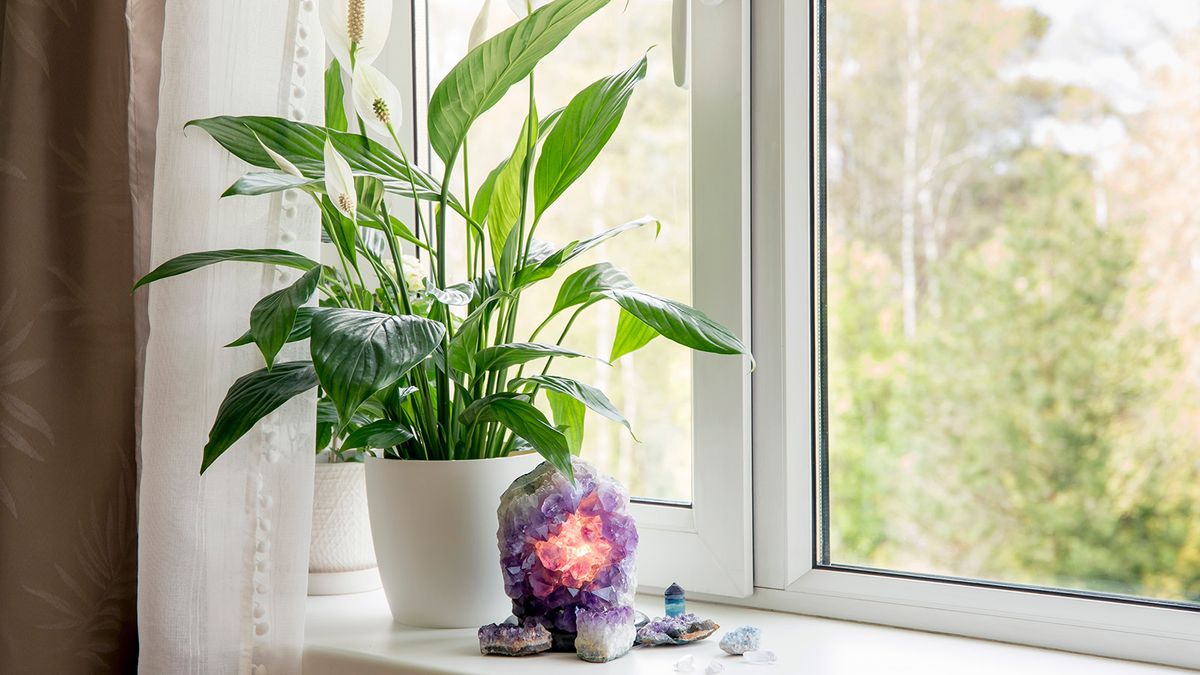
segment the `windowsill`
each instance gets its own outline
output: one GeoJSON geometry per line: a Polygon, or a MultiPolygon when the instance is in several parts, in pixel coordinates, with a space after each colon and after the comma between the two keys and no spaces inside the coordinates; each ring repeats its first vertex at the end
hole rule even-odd
{"type": "MultiPolygon", "coordinates": [[[[581,672],[613,672],[634,675],[669,675],[678,659],[693,654],[696,674],[702,674],[711,660],[724,665],[726,673],[758,672],[757,668],[719,650],[718,641],[725,630],[750,623],[764,629],[763,648],[774,651],[779,661],[765,673],[820,675],[867,675],[880,672],[892,675],[1035,674],[1144,675],[1184,672],[1175,669],[959,637],[707,603],[689,602],[689,609],[718,622],[723,628],[707,640],[681,647],[637,648],[617,661],[602,665],[582,663],[573,654],[549,653],[519,659],[479,655],[475,629],[446,630],[412,629],[393,623],[382,590],[364,594],[308,598],[303,671],[308,675],[355,673],[359,675],[438,674],[560,674],[578,667],[581,672]]],[[[650,596],[637,596],[637,608],[653,616],[661,614],[661,599],[650,596]]]]}

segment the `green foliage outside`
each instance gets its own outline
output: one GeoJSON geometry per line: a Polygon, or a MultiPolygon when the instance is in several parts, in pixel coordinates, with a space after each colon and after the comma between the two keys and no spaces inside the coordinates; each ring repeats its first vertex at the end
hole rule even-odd
{"type": "MultiPolygon", "coordinates": [[[[1190,371],[1196,333],[1166,322],[1155,308],[1163,295],[1195,294],[1196,288],[1166,286],[1156,271],[1184,253],[1147,244],[1194,223],[1169,226],[1147,206],[1166,199],[1152,190],[1129,191],[1130,162],[1114,173],[1099,170],[1097,157],[1033,141],[1032,121],[1047,115],[1078,122],[1113,112],[1096,92],[1000,75],[1034,55],[1047,29],[1046,16],[994,2],[917,3],[844,0],[829,2],[830,120],[828,394],[832,562],[1200,602],[1200,455],[1194,429],[1200,403],[1190,371]]],[[[1125,119],[1132,143],[1152,144],[1145,117],[1125,119]]]]}

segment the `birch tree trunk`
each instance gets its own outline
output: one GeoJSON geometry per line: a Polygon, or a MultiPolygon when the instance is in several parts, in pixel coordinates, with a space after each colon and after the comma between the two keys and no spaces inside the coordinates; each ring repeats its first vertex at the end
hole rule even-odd
{"type": "Polygon", "coordinates": [[[920,120],[920,73],[922,66],[922,57],[919,44],[920,16],[919,0],[905,0],[905,7],[907,42],[907,54],[904,78],[904,114],[903,169],[901,207],[901,244],[900,249],[902,280],[903,327],[905,336],[910,339],[915,336],[917,328],[916,232],[917,224],[918,170],[917,144],[920,120]]]}

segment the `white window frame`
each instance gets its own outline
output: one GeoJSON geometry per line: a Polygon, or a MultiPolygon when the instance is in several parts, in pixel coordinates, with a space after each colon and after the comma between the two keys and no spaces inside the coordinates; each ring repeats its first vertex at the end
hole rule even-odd
{"type": "MultiPolygon", "coordinates": [[[[686,45],[705,46],[689,55],[693,167],[691,188],[692,304],[735,332],[747,344],[751,343],[750,250],[750,0],[678,0],[687,17],[686,45]]],[[[693,481],[690,505],[638,500],[631,507],[639,528],[638,575],[642,591],[658,592],[675,581],[691,591],[736,598],[748,596],[753,591],[751,493],[751,380],[749,359],[698,353],[693,356],[693,481]]],[[[445,0],[414,0],[396,4],[388,45],[376,64],[393,79],[406,99],[406,129],[401,139],[410,155],[422,164],[432,161],[425,133],[428,95],[436,83],[428,82],[428,66],[418,55],[427,53],[426,3],[445,0]]],[[[655,68],[671,68],[672,49],[654,50],[655,68]]]]}
{"type": "Polygon", "coordinates": [[[1114,600],[1051,589],[1018,589],[909,575],[824,568],[816,564],[817,556],[814,408],[814,283],[812,247],[816,220],[812,122],[815,113],[811,64],[818,53],[810,39],[819,0],[754,0],[754,303],[754,351],[758,364],[754,382],[755,593],[743,602],[758,607],[962,635],[1191,668],[1200,668],[1200,610],[1114,600]]]}

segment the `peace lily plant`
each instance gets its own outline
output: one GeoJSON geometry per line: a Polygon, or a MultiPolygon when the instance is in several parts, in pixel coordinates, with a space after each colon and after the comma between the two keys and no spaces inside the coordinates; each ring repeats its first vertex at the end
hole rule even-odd
{"type": "Polygon", "coordinates": [[[609,0],[510,1],[520,20],[486,41],[487,1],[471,32],[470,51],[437,86],[428,105],[428,138],[443,167],[440,180],[410,161],[398,140],[402,107],[398,90],[372,63],[385,44],[392,9],[390,0],[321,0],[320,16],[334,60],[325,75],[325,126],[261,116],[222,116],[192,121],[232,154],[261,169],[237,180],[222,196],[261,195],[292,189],[307,193],[321,213],[323,236],[337,252],[331,266],[284,249],[228,249],[192,253],[169,260],[138,281],[139,286],[225,261],[257,262],[301,271],[296,282],[259,300],[250,313],[248,331],[228,346],[257,345],[267,365],[236,380],[220,407],[203,452],[202,473],[258,421],[294,396],[318,388],[317,449],[329,448],[337,460],[360,460],[364,453],[399,459],[458,460],[502,457],[530,447],[570,477],[572,454],[580,451],[585,409],[630,426],[603,392],[585,383],[551,373],[554,359],[586,357],[562,344],[579,315],[598,302],[615,302],[620,311],[610,362],[661,336],[695,350],[732,355],[749,353],[737,337],[696,309],[638,288],[628,274],[606,262],[593,263],[562,278],[553,307],[530,307],[521,297],[531,286],[549,282],[568,263],[621,233],[659,223],[649,216],[620,224],[584,240],[551,245],[555,221],[576,216],[553,209],[558,198],[586,172],[613,134],[648,66],[644,56],[627,69],[586,86],[565,107],[539,117],[534,93],[535,68],[568,34],[609,0]],[[528,85],[528,112],[511,156],[494,168],[474,192],[450,185],[458,160],[468,163],[468,134],[476,120],[523,80],[528,85]],[[466,226],[465,269],[450,270],[446,216],[454,212],[466,226]],[[413,209],[416,222],[403,222],[388,204],[394,197],[434,204],[431,210],[413,209]],[[309,360],[276,361],[285,343],[309,340],[309,360]],[[517,334],[519,311],[534,311],[541,322],[528,337],[517,334]],[[346,119],[342,65],[351,77],[350,97],[357,120],[346,119]],[[556,320],[565,326],[553,341],[542,334],[556,320]],[[553,421],[536,405],[543,393],[553,421]],[[419,252],[420,260],[401,252],[405,245],[419,252]]]}

